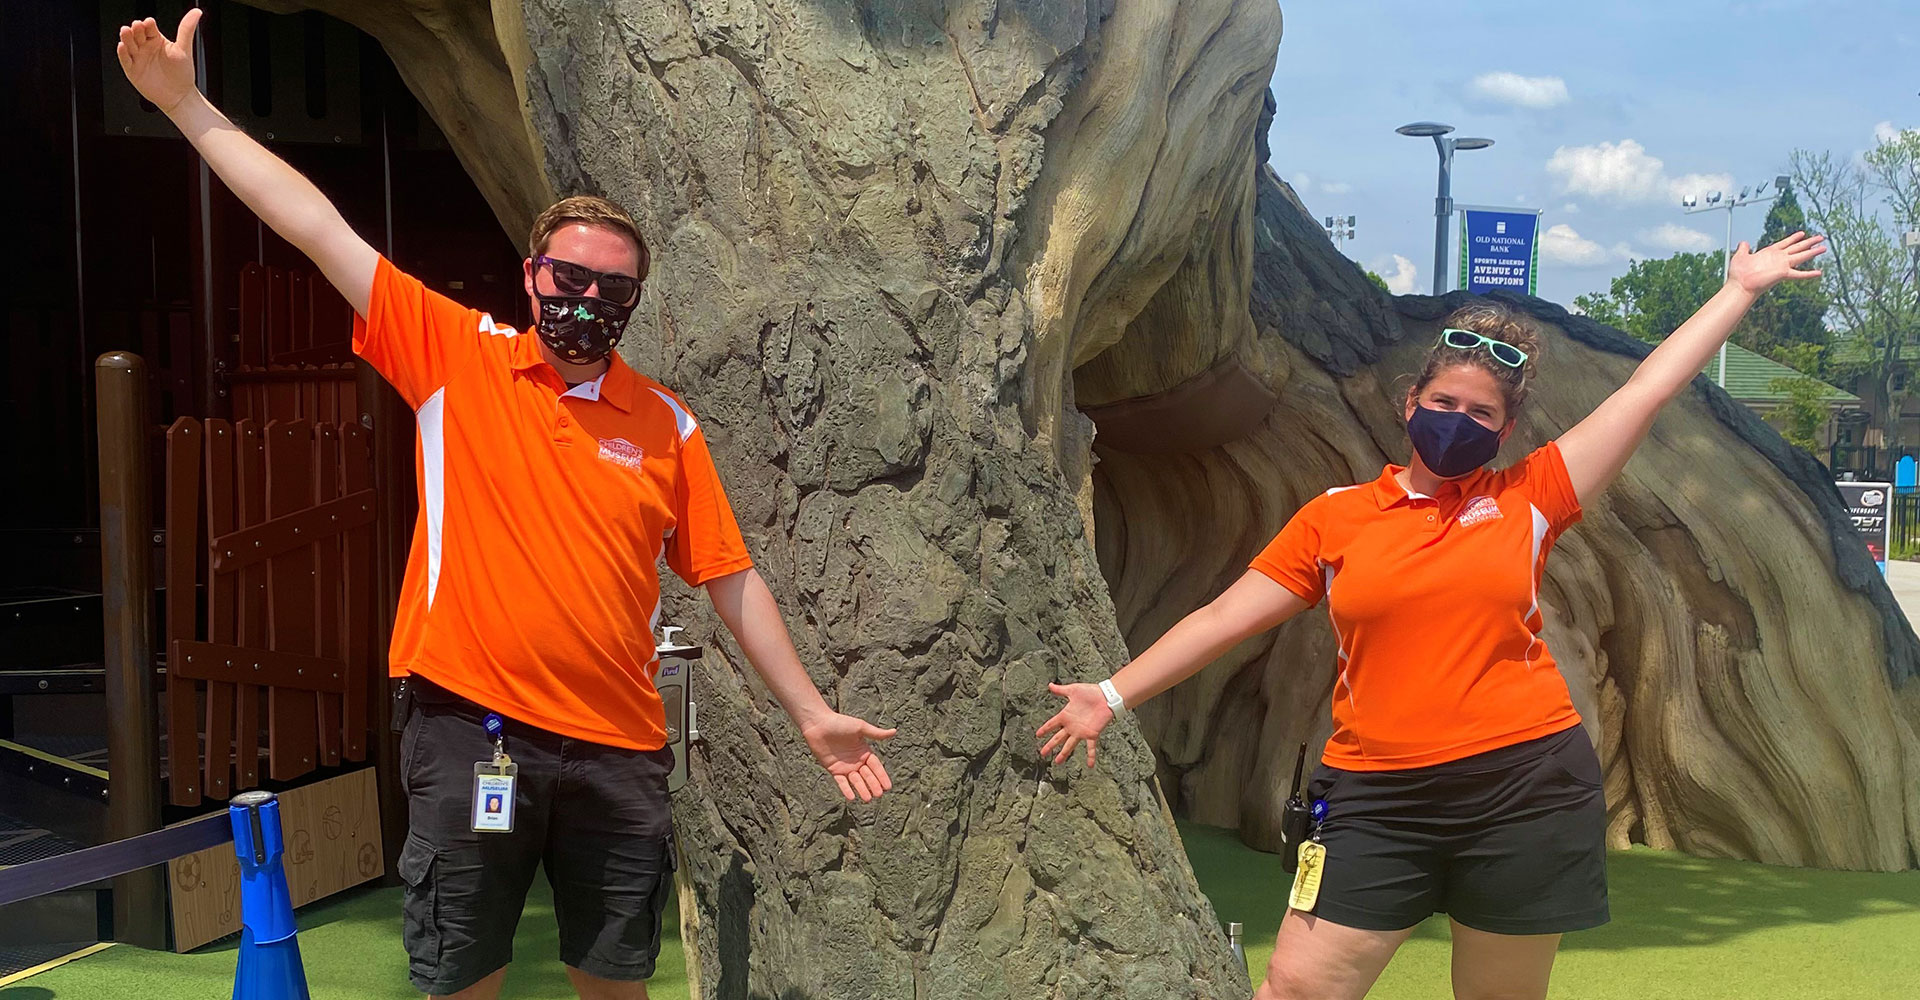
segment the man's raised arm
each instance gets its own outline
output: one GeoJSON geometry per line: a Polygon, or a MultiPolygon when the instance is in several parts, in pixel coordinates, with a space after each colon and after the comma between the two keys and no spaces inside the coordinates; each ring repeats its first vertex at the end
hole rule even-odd
{"type": "Polygon", "coordinates": [[[377,252],[348,226],[334,205],[305,177],[236,127],[197,89],[192,40],[203,12],[194,8],[181,20],[176,39],[169,42],[151,17],[120,28],[116,51],[121,67],[140,94],[166,114],[218,176],[268,227],[306,254],[360,316],[367,315],[378,258],[377,252]]]}

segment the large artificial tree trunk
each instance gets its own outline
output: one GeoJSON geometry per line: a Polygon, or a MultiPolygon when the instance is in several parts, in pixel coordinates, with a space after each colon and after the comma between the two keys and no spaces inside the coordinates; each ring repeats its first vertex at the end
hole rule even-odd
{"type": "Polygon", "coordinates": [[[1092,545],[1091,423],[1074,408],[1072,368],[1115,341],[1176,271],[1200,293],[1169,320],[1252,332],[1247,310],[1257,127],[1280,33],[1272,0],[954,2],[494,2],[491,33],[473,30],[481,4],[316,2],[383,39],[438,121],[484,112],[482,125],[444,128],[511,230],[538,209],[527,193],[603,193],[630,208],[653,243],[656,268],[627,344],[631,361],[684,394],[704,427],[746,536],[816,682],[834,705],[902,731],[884,750],[896,789],[876,804],[846,806],[701,600],[671,599],[666,616],[716,648],[696,686],[703,739],[675,818],[693,894],[698,986],[705,997],[961,998],[1245,996],[1250,988],[1190,870],[1138,728],[1124,721],[1101,741],[1098,770],[1041,765],[1033,730],[1058,707],[1046,683],[1106,677],[1127,655],[1092,545]],[[502,166],[537,161],[540,176],[501,183],[502,166]]]}
{"type": "MultiPolygon", "coordinates": [[[[697,987],[703,997],[1242,997],[1249,991],[1181,851],[1169,806],[1271,849],[1295,745],[1324,738],[1333,641],[1320,613],[1249,642],[1102,739],[1099,769],[1044,767],[1032,731],[1054,708],[1047,680],[1100,678],[1230,581],[1295,508],[1329,486],[1367,479],[1407,450],[1395,400],[1450,300],[1382,296],[1340,255],[1269,169],[1262,102],[1281,28],[1271,0],[595,0],[314,0],[381,39],[515,237],[550,195],[599,192],[630,207],[655,245],[655,273],[625,348],[636,365],[684,393],[703,422],[751,547],[817,682],[836,706],[902,730],[886,751],[896,790],[874,805],[844,806],[704,603],[681,591],[668,614],[714,648],[696,685],[704,741],[677,805],[697,987]]],[[[1822,470],[1713,388],[1676,403],[1618,485],[1559,546],[1542,597],[1550,640],[1606,760],[1614,839],[1781,862],[1887,869],[1912,866],[1920,830],[1916,640],[1855,541],[1822,470]]],[[[1537,300],[1517,300],[1548,328],[1545,386],[1512,443],[1513,455],[1568,426],[1625,379],[1642,347],[1537,300]]]]}
{"type": "MultiPolygon", "coordinates": [[[[1914,868],[1920,845],[1920,655],[1912,629],[1856,536],[1825,469],[1704,378],[1665,411],[1621,478],[1556,546],[1540,596],[1548,639],[1605,765],[1611,847],[1633,843],[1789,865],[1881,870],[1914,868]]],[[[1222,378],[1124,384],[1081,369],[1079,401],[1097,416],[1097,545],[1130,646],[1138,650],[1224,587],[1302,504],[1330,487],[1372,479],[1384,463],[1409,460],[1401,413],[1407,387],[1447,312],[1469,296],[1387,298],[1341,256],[1270,169],[1260,180],[1253,285],[1254,345],[1232,360],[1275,405],[1242,407],[1249,416],[1226,444],[1170,438],[1162,428],[1191,385],[1206,387],[1191,409],[1220,409],[1222,378]]],[[[1274,850],[1295,748],[1328,736],[1334,638],[1324,614],[1311,614],[1246,643],[1141,712],[1176,813],[1207,823],[1237,827],[1247,842],[1274,850]]],[[[1537,389],[1500,461],[1512,461],[1580,420],[1629,376],[1648,346],[1534,298],[1500,296],[1533,316],[1547,334],[1537,389]]],[[[1145,373],[1159,332],[1144,328],[1115,370],[1145,373]]]]}

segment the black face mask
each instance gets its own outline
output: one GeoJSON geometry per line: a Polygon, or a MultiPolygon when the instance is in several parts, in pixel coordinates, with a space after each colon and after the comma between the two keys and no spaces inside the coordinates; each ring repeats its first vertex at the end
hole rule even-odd
{"type": "Polygon", "coordinates": [[[1416,452],[1429,471],[1446,480],[1467,474],[1487,464],[1496,456],[1501,442],[1499,432],[1489,429],[1464,412],[1439,410],[1417,405],[1408,423],[1408,431],[1416,452]]]}
{"type": "Polygon", "coordinates": [[[542,342],[561,360],[575,364],[591,364],[607,358],[617,344],[636,304],[619,305],[594,296],[545,295],[535,291],[539,307],[535,325],[542,342]]]}

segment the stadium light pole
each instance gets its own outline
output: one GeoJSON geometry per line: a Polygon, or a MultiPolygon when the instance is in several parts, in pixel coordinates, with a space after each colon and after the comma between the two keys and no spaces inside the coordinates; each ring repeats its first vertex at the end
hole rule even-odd
{"type": "MultiPolygon", "coordinates": [[[[1734,209],[1763,202],[1770,203],[1788,188],[1789,176],[1778,175],[1773,179],[1741,190],[1736,197],[1717,190],[1706,194],[1706,204],[1701,204],[1699,195],[1684,196],[1681,203],[1684,214],[1718,211],[1726,211],[1726,240],[1723,253],[1723,279],[1730,275],[1730,261],[1733,242],[1732,225],[1734,209]],[[1772,194],[1765,193],[1770,185],[1775,189],[1772,194]]],[[[1724,340],[1718,351],[1716,383],[1724,388],[1725,384],[1727,349],[1724,340]]]]}
{"type": "Polygon", "coordinates": [[[1352,215],[1344,216],[1324,216],[1323,227],[1331,239],[1336,242],[1337,249],[1344,255],[1344,246],[1345,240],[1356,238],[1356,217],[1352,215]]]}
{"type": "Polygon", "coordinates": [[[1454,151],[1488,148],[1495,143],[1492,139],[1478,137],[1450,138],[1455,127],[1443,123],[1420,121],[1401,126],[1395,131],[1406,136],[1432,138],[1439,156],[1438,188],[1435,208],[1436,216],[1433,291],[1434,296],[1444,294],[1447,268],[1447,247],[1450,221],[1454,206],[1451,196],[1451,170],[1454,151]]]}

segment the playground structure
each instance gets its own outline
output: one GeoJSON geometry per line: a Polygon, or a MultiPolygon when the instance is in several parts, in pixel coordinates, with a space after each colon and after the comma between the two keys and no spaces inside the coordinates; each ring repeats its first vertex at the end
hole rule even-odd
{"type": "MultiPolygon", "coordinates": [[[[412,415],[352,355],[347,304],[198,165],[188,146],[127,88],[103,33],[145,11],[132,2],[65,0],[8,10],[9,29],[40,39],[2,72],[22,123],[53,160],[10,157],[0,174],[22,193],[21,235],[39,250],[0,283],[0,325],[13,359],[5,389],[10,466],[33,485],[7,491],[0,520],[0,774],[0,868],[58,857],[192,821],[251,788],[275,791],[286,809],[292,893],[300,902],[388,872],[403,831],[387,717],[385,646],[412,516],[412,415]],[[105,191],[141,191],[131,206],[112,205],[105,191]]],[[[512,316],[516,300],[488,291],[516,266],[513,249],[377,47],[339,22],[210,4],[228,26],[208,47],[214,91],[304,170],[340,191],[340,205],[359,219],[391,219],[407,232],[384,250],[420,275],[512,316]]],[[[185,948],[240,929],[226,870],[203,854],[113,880],[61,889],[0,909],[0,977],[105,940],[185,948]]],[[[186,5],[162,3],[156,13],[177,18],[186,5]]]]}

